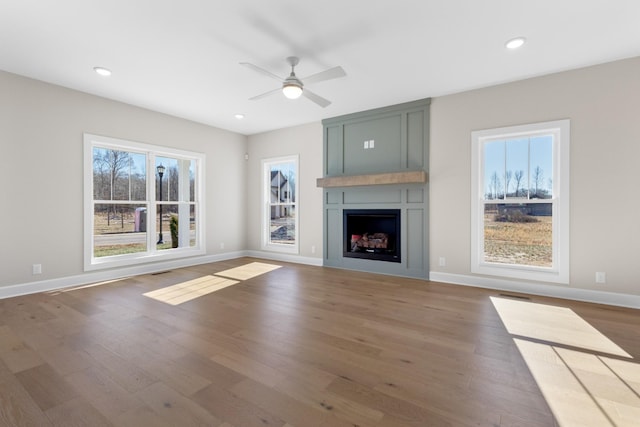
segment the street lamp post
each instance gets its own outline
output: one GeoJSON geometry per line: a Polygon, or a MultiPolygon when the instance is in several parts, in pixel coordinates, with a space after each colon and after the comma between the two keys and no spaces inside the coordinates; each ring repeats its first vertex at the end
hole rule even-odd
{"type": "MultiPolygon", "coordinates": [[[[157,170],[159,177],[159,201],[162,202],[162,181],[163,175],[165,171],[165,167],[161,164],[157,166],[157,170]]],[[[163,205],[159,203],[159,212],[160,216],[159,227],[159,239],[157,243],[158,244],[163,244],[162,223],[162,209],[163,205]]]]}

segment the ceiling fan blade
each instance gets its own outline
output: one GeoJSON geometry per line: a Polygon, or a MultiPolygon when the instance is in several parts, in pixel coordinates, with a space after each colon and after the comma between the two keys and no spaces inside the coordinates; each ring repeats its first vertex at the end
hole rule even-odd
{"type": "Polygon", "coordinates": [[[306,97],[315,103],[323,108],[324,108],[331,104],[332,103],[328,100],[312,92],[305,88],[302,93],[302,95],[306,97]]]}
{"type": "Polygon", "coordinates": [[[283,81],[283,78],[276,75],[262,68],[250,63],[246,62],[240,62],[240,65],[242,65],[251,69],[259,73],[275,79],[281,82],[283,81]]]}
{"type": "Polygon", "coordinates": [[[312,75],[305,78],[301,79],[305,84],[307,84],[338,78],[346,76],[346,73],[342,67],[338,66],[312,75]]]}
{"type": "Polygon", "coordinates": [[[262,94],[249,98],[249,100],[257,100],[262,99],[269,96],[282,91],[282,89],[281,88],[277,88],[275,89],[262,94]]]}

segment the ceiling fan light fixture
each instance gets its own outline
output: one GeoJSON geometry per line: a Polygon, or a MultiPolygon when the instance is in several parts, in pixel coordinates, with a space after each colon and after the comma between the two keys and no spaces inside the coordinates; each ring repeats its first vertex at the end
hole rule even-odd
{"type": "Polygon", "coordinates": [[[525,44],[526,40],[524,37],[517,37],[510,40],[505,43],[506,48],[510,50],[515,50],[521,47],[525,44]]]}
{"type": "Polygon", "coordinates": [[[294,82],[284,82],[282,90],[284,95],[289,99],[296,99],[300,97],[302,93],[303,90],[301,85],[294,82]]]}
{"type": "Polygon", "coordinates": [[[93,68],[96,73],[101,76],[106,77],[110,76],[112,73],[109,69],[102,67],[97,66],[93,68]]]}

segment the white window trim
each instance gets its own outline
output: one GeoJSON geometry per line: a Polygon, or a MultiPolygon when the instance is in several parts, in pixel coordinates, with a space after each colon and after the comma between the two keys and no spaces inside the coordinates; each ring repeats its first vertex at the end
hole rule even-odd
{"type": "Polygon", "coordinates": [[[262,235],[261,244],[262,250],[294,254],[299,254],[299,238],[300,240],[299,225],[300,210],[299,199],[300,176],[299,155],[286,156],[262,159],[261,161],[262,179],[262,235]],[[270,243],[270,231],[269,227],[270,223],[270,165],[276,163],[291,162],[295,162],[296,168],[295,167],[296,183],[294,191],[295,209],[295,222],[296,238],[294,245],[270,243]]]}
{"type": "MultiPolygon", "coordinates": [[[[570,237],[570,201],[569,197],[570,167],[569,157],[570,149],[570,119],[476,131],[471,134],[472,151],[471,232],[471,269],[472,273],[554,283],[568,284],[570,277],[569,241],[570,237]],[[553,252],[553,266],[549,268],[508,264],[489,263],[484,261],[484,167],[483,144],[488,141],[549,133],[554,134],[553,155],[553,210],[552,214],[553,252]]],[[[516,198],[503,200],[504,203],[533,202],[525,199],[516,198]]],[[[539,202],[549,202],[547,199],[539,202]]]]}
{"type": "MultiPolygon", "coordinates": [[[[205,188],[205,154],[120,139],[84,133],[84,267],[85,271],[127,266],[202,255],[206,254],[205,239],[205,221],[206,217],[204,200],[205,188]],[[103,257],[93,257],[94,242],[93,169],[93,146],[120,149],[125,151],[147,153],[147,202],[153,213],[158,203],[155,194],[155,179],[151,179],[155,166],[155,156],[194,160],[196,161],[196,179],[195,198],[198,202],[196,206],[196,246],[167,249],[159,251],[155,251],[156,225],[155,221],[147,221],[147,247],[152,249],[145,252],[103,257]]],[[[136,204],[136,201],[121,201],[127,204],[136,204]]]]}

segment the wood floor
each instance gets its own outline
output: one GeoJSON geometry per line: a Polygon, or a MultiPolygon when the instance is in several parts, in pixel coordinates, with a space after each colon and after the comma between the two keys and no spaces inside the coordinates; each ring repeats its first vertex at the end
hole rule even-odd
{"type": "MultiPolygon", "coordinates": [[[[606,415],[612,426],[622,426],[640,410],[640,312],[633,310],[538,297],[519,298],[496,291],[332,269],[244,258],[74,289],[0,300],[0,426],[217,426],[221,427],[284,426],[498,426],[545,427],[571,424],[558,407],[547,403],[544,395],[562,399],[557,387],[537,384],[551,376],[543,363],[557,362],[534,348],[533,355],[522,352],[534,345],[551,346],[534,326],[512,319],[518,330],[507,329],[490,297],[568,308],[596,330],[624,352],[613,356],[605,350],[580,348],[579,342],[553,343],[556,354],[571,352],[628,365],[618,376],[626,389],[609,393],[618,415],[606,415]],[[625,402],[616,400],[623,391],[625,402]]],[[[517,316],[519,311],[503,301],[502,316],[517,316]]],[[[587,383],[579,368],[569,369],[581,384],[587,383]]],[[[602,412],[610,407],[593,394],[602,412]]],[[[551,321],[544,328],[554,329],[551,321]]]]}

